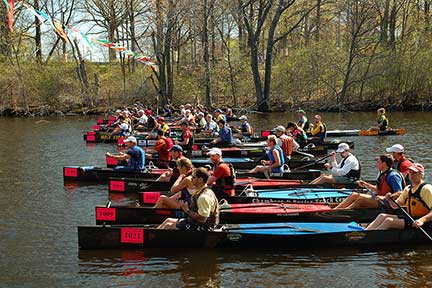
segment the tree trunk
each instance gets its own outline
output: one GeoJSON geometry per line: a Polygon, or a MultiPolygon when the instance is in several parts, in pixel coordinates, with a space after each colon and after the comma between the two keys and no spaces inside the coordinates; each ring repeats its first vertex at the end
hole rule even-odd
{"type": "Polygon", "coordinates": [[[203,51],[203,56],[205,75],[204,74],[205,82],[205,102],[208,108],[212,106],[211,85],[210,62],[209,48],[208,29],[208,21],[209,17],[208,13],[209,9],[208,0],[203,0],[204,4],[203,5],[203,29],[202,33],[203,51]]]}
{"type": "MultiPolygon", "coordinates": [[[[36,50],[35,55],[36,53],[36,62],[38,63],[42,63],[42,49],[41,30],[41,23],[38,17],[35,17],[35,44],[36,50]]],[[[39,10],[39,0],[35,0],[34,3],[34,8],[37,10],[39,10]]]]}

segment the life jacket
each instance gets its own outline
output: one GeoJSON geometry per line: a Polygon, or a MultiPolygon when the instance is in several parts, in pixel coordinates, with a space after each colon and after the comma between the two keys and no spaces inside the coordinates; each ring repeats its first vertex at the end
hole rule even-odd
{"type": "Polygon", "coordinates": [[[191,131],[189,130],[191,129],[188,129],[182,133],[180,137],[181,142],[184,142],[184,138],[183,138],[185,133],[187,132],[191,135],[189,139],[189,141],[187,145],[181,145],[183,149],[188,151],[192,150],[193,142],[193,135],[191,131]]]}
{"type": "Polygon", "coordinates": [[[383,114],[379,117],[381,118],[377,121],[381,131],[386,131],[389,125],[389,122],[386,116],[384,115],[386,114],[383,114]]]}
{"type": "Polygon", "coordinates": [[[248,122],[247,122],[241,125],[241,131],[243,135],[248,136],[252,135],[253,133],[252,128],[248,122]],[[248,132],[250,126],[251,130],[251,133],[248,132]]]}
{"type": "Polygon", "coordinates": [[[229,166],[230,172],[230,176],[222,177],[218,179],[212,187],[212,189],[216,196],[219,201],[222,199],[227,199],[228,196],[234,196],[235,192],[234,190],[235,176],[235,172],[232,164],[231,163],[219,162],[216,166],[215,164],[214,171],[215,171],[219,165],[223,164],[223,163],[229,166]]]}
{"type": "Polygon", "coordinates": [[[163,137],[162,139],[164,140],[166,145],[166,149],[163,151],[159,151],[159,158],[162,160],[171,160],[171,154],[170,150],[173,146],[174,144],[172,139],[168,137],[163,137]]]}
{"type": "Polygon", "coordinates": [[[122,132],[123,136],[130,136],[130,135],[132,131],[131,125],[129,123],[125,122],[122,122],[126,124],[127,124],[127,128],[125,129],[121,129],[121,134],[122,132]]]}
{"type": "Polygon", "coordinates": [[[294,139],[291,137],[283,137],[283,134],[279,139],[281,140],[281,144],[280,146],[283,152],[283,156],[291,156],[293,151],[293,145],[294,139]]]}
{"type": "MultiPolygon", "coordinates": [[[[388,183],[387,180],[387,178],[390,174],[395,173],[400,173],[390,168],[385,171],[386,172],[380,173],[380,174],[377,179],[377,187],[378,195],[380,196],[384,196],[388,193],[394,193],[399,191],[392,191],[392,189],[388,183]]],[[[403,178],[401,175],[402,181],[402,188],[406,187],[405,186],[405,183],[403,178]]]]}
{"type": "Polygon", "coordinates": [[[137,146],[135,146],[129,150],[135,150],[139,152],[137,159],[131,156],[129,159],[129,161],[128,166],[131,167],[136,170],[140,170],[144,169],[145,163],[145,154],[143,150],[139,147],[137,146]]]}
{"type": "Polygon", "coordinates": [[[422,188],[426,185],[426,183],[422,183],[414,193],[412,193],[412,186],[410,186],[409,190],[408,197],[405,203],[409,214],[414,218],[418,218],[422,217],[430,212],[430,209],[426,203],[421,197],[421,192],[422,188]]]}
{"type": "Polygon", "coordinates": [[[356,157],[352,154],[350,154],[350,155],[342,160],[340,167],[341,169],[345,165],[345,161],[351,156],[356,158],[359,164],[359,168],[358,170],[354,170],[352,169],[345,175],[344,176],[353,180],[354,181],[358,180],[360,179],[361,171],[361,164],[356,157]]]}
{"type": "MultiPolygon", "coordinates": [[[[399,172],[401,172],[400,169],[401,164],[407,161],[413,163],[415,162],[407,158],[405,158],[401,161],[403,162],[394,161],[393,169],[394,169],[399,172]]],[[[403,177],[404,179],[404,181],[406,185],[410,185],[411,183],[409,177],[409,175],[405,175],[407,176],[403,177]]]]}
{"type": "Polygon", "coordinates": [[[278,145],[275,146],[267,152],[268,157],[271,165],[277,162],[272,152],[275,150],[279,151],[280,159],[280,166],[275,168],[272,168],[271,172],[274,173],[282,173],[282,167],[285,163],[284,154],[280,146],[278,145]]]}
{"type": "Polygon", "coordinates": [[[215,203],[213,211],[210,212],[210,214],[205,223],[199,223],[190,217],[187,218],[187,222],[192,224],[193,226],[197,227],[198,230],[211,230],[216,227],[215,226],[219,224],[219,208],[218,201],[215,194],[214,194],[212,190],[207,187],[204,187],[204,188],[194,194],[191,199],[191,203],[190,207],[191,211],[197,213],[199,209],[198,204],[198,200],[200,196],[204,193],[208,193],[213,194],[215,203]]]}
{"type": "Polygon", "coordinates": [[[320,132],[314,136],[320,138],[323,142],[326,137],[327,129],[327,128],[326,124],[322,122],[321,121],[320,128],[320,132]]]}

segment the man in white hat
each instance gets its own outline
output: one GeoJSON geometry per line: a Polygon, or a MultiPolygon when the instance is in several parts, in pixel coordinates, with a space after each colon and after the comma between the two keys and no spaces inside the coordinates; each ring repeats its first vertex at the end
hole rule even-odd
{"type": "Polygon", "coordinates": [[[214,147],[209,150],[207,154],[214,165],[213,175],[208,178],[207,185],[212,186],[212,189],[219,200],[224,199],[228,199],[229,196],[234,196],[235,194],[234,186],[235,178],[235,173],[232,165],[227,163],[223,162],[222,157],[222,153],[221,149],[214,147]]]}
{"type": "Polygon", "coordinates": [[[285,134],[286,130],[284,126],[280,125],[274,128],[276,137],[277,137],[278,141],[279,142],[276,144],[280,146],[282,150],[284,155],[283,155],[287,161],[291,160],[291,156],[293,152],[297,150],[300,146],[294,139],[294,138],[285,134]]]}
{"type": "Polygon", "coordinates": [[[137,146],[137,140],[134,136],[130,136],[124,141],[129,149],[127,153],[121,152],[118,154],[113,154],[109,152],[106,153],[106,156],[122,161],[123,160],[128,160],[128,166],[118,166],[114,169],[125,171],[139,171],[144,169],[145,163],[145,153],[141,148],[137,146]]]}
{"type": "Polygon", "coordinates": [[[408,185],[409,183],[409,178],[408,176],[409,172],[408,168],[414,163],[405,157],[405,150],[403,146],[400,144],[394,144],[394,145],[388,148],[386,148],[386,152],[391,153],[394,159],[393,169],[394,169],[400,172],[404,177],[407,182],[408,185]]]}
{"type": "Polygon", "coordinates": [[[344,143],[339,143],[337,151],[331,153],[331,163],[325,163],[324,166],[331,174],[323,174],[309,183],[312,184],[337,183],[347,184],[355,182],[359,180],[361,171],[361,166],[358,160],[354,155],[350,153],[350,148],[348,144],[344,143]],[[342,157],[342,161],[338,164],[335,157],[337,152],[342,157]]]}

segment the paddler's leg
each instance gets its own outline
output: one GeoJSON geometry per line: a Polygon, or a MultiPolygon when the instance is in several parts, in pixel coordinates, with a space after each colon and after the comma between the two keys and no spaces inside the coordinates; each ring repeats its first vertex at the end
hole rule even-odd
{"type": "Polygon", "coordinates": [[[352,194],[348,196],[345,200],[335,207],[334,209],[346,209],[356,201],[359,197],[359,193],[357,193],[353,192],[352,194]]]}
{"type": "Polygon", "coordinates": [[[377,208],[379,207],[379,203],[377,199],[372,198],[372,196],[365,194],[361,195],[359,195],[358,199],[355,201],[349,206],[348,205],[348,209],[363,208],[377,208]]]}
{"type": "Polygon", "coordinates": [[[379,230],[398,229],[402,229],[405,227],[405,223],[403,219],[399,219],[398,216],[394,215],[386,214],[379,214],[375,220],[366,227],[366,230],[379,230]]]}
{"type": "Polygon", "coordinates": [[[169,229],[173,230],[176,229],[176,224],[178,220],[177,218],[167,218],[162,224],[157,227],[157,229],[169,229]]]}
{"type": "Polygon", "coordinates": [[[335,178],[332,175],[324,174],[322,175],[310,182],[310,184],[319,184],[332,183],[336,183],[336,182],[335,178]]]}
{"type": "Polygon", "coordinates": [[[153,208],[161,208],[176,209],[180,209],[180,205],[177,199],[176,195],[172,196],[173,198],[162,195],[158,200],[156,204],[153,208]]]}

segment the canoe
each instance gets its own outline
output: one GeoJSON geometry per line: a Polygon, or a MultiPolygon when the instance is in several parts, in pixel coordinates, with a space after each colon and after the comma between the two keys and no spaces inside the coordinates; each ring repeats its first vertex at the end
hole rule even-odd
{"type": "Polygon", "coordinates": [[[106,183],[110,177],[140,178],[146,178],[155,179],[168,170],[164,169],[155,169],[143,170],[142,172],[136,171],[121,171],[115,170],[111,168],[104,168],[93,166],[63,166],[63,177],[65,182],[95,182],[106,183]]]}
{"type": "Polygon", "coordinates": [[[405,135],[406,133],[406,129],[404,128],[398,128],[394,129],[389,129],[385,131],[369,130],[360,130],[356,129],[350,130],[331,130],[327,131],[327,136],[330,137],[352,136],[379,136],[400,135],[405,135]]]}
{"type": "MultiPolygon", "coordinates": [[[[235,224],[223,225],[220,229],[213,231],[194,231],[162,230],[156,229],[152,226],[129,226],[125,227],[101,226],[78,226],[78,244],[80,249],[128,249],[151,248],[232,248],[270,250],[301,250],[338,248],[343,247],[362,248],[371,250],[384,249],[391,247],[411,247],[415,244],[430,243],[430,241],[420,229],[388,230],[365,231],[357,223],[340,223],[288,222],[283,223],[235,224]]],[[[425,230],[430,233],[432,229],[425,230]]]]}
{"type": "MultiPolygon", "coordinates": [[[[232,204],[227,207],[222,207],[220,211],[220,224],[227,224],[250,223],[269,223],[284,222],[288,221],[293,222],[348,222],[352,221],[361,222],[371,222],[382,210],[369,208],[359,209],[348,209],[332,210],[328,205],[316,204],[277,204],[255,203],[253,204],[232,204]]],[[[97,225],[113,225],[136,224],[160,224],[167,218],[182,218],[186,217],[183,211],[178,209],[165,209],[137,206],[115,206],[111,205],[110,207],[98,206],[95,207],[95,216],[97,225]]]]}
{"type": "MultiPolygon", "coordinates": [[[[352,221],[361,222],[370,222],[382,211],[379,209],[366,208],[362,209],[346,209],[332,210],[328,205],[316,204],[285,204],[249,203],[247,204],[232,204],[227,207],[222,207],[220,211],[220,224],[227,224],[250,223],[267,223],[284,222],[288,221],[293,222],[348,222],[352,221]]],[[[186,217],[183,211],[178,209],[163,209],[138,206],[115,206],[111,205],[109,208],[102,206],[95,206],[95,216],[97,225],[113,225],[136,224],[160,224],[167,218],[182,218],[186,217]]]]}
{"type": "MultiPolygon", "coordinates": [[[[262,165],[259,158],[252,158],[246,157],[242,158],[236,157],[224,157],[223,160],[227,163],[231,163],[235,169],[240,169],[247,170],[252,169],[258,165],[262,165]]],[[[300,160],[292,159],[286,163],[291,169],[295,169],[304,166],[308,165],[307,168],[310,169],[316,169],[320,170],[324,169],[324,163],[322,162],[317,163],[317,161],[313,160],[300,160]]],[[[150,159],[146,158],[146,165],[153,165],[160,168],[165,167],[174,167],[174,161],[170,161],[154,159],[150,159]]],[[[196,158],[192,158],[190,159],[192,163],[195,167],[204,167],[208,166],[212,167],[213,163],[211,161],[208,157],[198,157],[196,158]]],[[[113,168],[119,165],[121,162],[111,157],[106,156],[106,163],[108,168],[113,168]]]]}
{"type": "MultiPolygon", "coordinates": [[[[310,203],[308,204],[316,203],[333,204],[341,202],[353,192],[362,192],[362,190],[330,188],[313,188],[294,187],[290,188],[271,189],[249,190],[245,191],[245,196],[237,196],[229,197],[228,202],[231,204],[256,203],[310,203]]],[[[154,205],[162,195],[168,194],[163,191],[145,191],[143,192],[139,192],[139,200],[141,205],[154,205]]]]}
{"type": "MultiPolygon", "coordinates": [[[[154,179],[121,178],[110,178],[108,181],[108,191],[111,193],[137,193],[145,191],[169,191],[174,183],[168,182],[159,182],[154,179]]],[[[273,180],[261,179],[241,178],[237,178],[235,183],[236,189],[241,190],[245,189],[246,185],[253,184],[257,188],[263,189],[268,188],[280,188],[297,187],[303,183],[299,180],[273,180]]]]}

